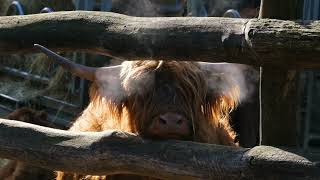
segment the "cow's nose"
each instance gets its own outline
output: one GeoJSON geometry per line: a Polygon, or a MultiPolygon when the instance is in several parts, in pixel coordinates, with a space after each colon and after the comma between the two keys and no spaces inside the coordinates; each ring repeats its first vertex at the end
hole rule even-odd
{"type": "Polygon", "coordinates": [[[169,128],[179,128],[179,126],[181,126],[184,120],[184,117],[181,115],[176,113],[172,113],[170,112],[159,116],[159,120],[158,118],[159,124],[161,126],[167,126],[169,128]]]}
{"type": "Polygon", "coordinates": [[[189,123],[187,119],[182,115],[178,113],[171,112],[167,112],[167,113],[162,114],[155,118],[152,123],[149,130],[148,131],[148,135],[153,136],[151,137],[156,137],[164,139],[185,139],[189,137],[190,137],[191,132],[189,123]]]}

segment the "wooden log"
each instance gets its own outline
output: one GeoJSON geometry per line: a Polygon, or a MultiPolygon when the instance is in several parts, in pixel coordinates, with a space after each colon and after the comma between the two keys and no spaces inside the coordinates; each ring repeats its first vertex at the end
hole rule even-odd
{"type": "Polygon", "coordinates": [[[310,161],[303,157],[277,148],[266,146],[259,146],[251,149],[199,143],[194,142],[170,140],[166,141],[153,141],[145,139],[133,134],[117,131],[93,132],[73,132],[53,129],[12,120],[0,119],[0,157],[7,158],[31,163],[35,166],[40,166],[45,168],[83,174],[89,174],[100,175],[122,173],[143,175],[165,179],[231,179],[303,179],[307,178],[312,179],[317,179],[320,175],[320,167],[318,163],[310,161]]]}
{"type": "Polygon", "coordinates": [[[35,52],[33,48],[33,43],[39,43],[55,50],[65,51],[70,50],[80,50],[108,55],[130,60],[154,59],[159,60],[191,60],[196,61],[241,63],[259,66],[264,64],[298,68],[320,68],[320,21],[287,21],[267,19],[242,19],[207,17],[175,17],[157,18],[133,17],[107,12],[76,12],[62,12],[21,16],[0,17],[0,54],[35,52]]]}
{"type": "MultiPolygon", "coordinates": [[[[262,137],[261,142],[263,145],[280,146],[297,146],[297,137],[298,133],[297,122],[298,120],[296,116],[298,95],[297,91],[299,71],[290,67],[275,67],[267,64],[263,66],[261,94],[262,100],[262,137]]],[[[260,18],[270,18],[293,19],[296,17],[297,1],[288,0],[284,0],[280,2],[277,0],[262,0],[260,10],[260,18]]]]}
{"type": "Polygon", "coordinates": [[[297,105],[298,95],[297,91],[298,87],[298,83],[297,78],[300,74],[295,70],[290,70],[283,68],[278,68],[268,66],[264,67],[263,66],[262,81],[262,137],[261,141],[263,145],[280,146],[289,146],[293,147],[298,145],[297,140],[298,131],[297,126],[298,119],[297,118],[297,105]]]}
{"type": "Polygon", "coordinates": [[[298,1],[296,0],[283,0],[279,1],[275,0],[261,0],[260,12],[259,13],[259,18],[267,18],[278,19],[287,20],[292,19],[290,20],[298,19],[297,9],[298,1]]]}

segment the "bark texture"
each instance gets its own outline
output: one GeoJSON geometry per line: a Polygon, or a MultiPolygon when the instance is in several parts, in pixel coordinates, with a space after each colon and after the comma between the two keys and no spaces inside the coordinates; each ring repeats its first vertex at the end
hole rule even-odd
{"type": "Polygon", "coordinates": [[[185,60],[215,62],[228,62],[248,64],[257,66],[266,64],[279,66],[301,68],[318,68],[320,64],[320,21],[287,21],[268,19],[243,19],[208,17],[172,17],[160,18],[132,17],[113,13],[76,11],[77,12],[62,12],[21,16],[0,17],[0,54],[35,52],[33,44],[38,43],[60,51],[75,50],[80,50],[112,56],[130,60],[154,59],[159,60],[185,60]]]}
{"type": "MultiPolygon", "coordinates": [[[[268,64],[263,65],[261,94],[262,100],[262,137],[261,141],[263,145],[280,146],[297,146],[297,141],[298,129],[297,127],[298,121],[296,112],[298,103],[297,104],[298,96],[297,92],[298,86],[298,82],[297,77],[299,77],[299,71],[290,67],[275,67],[268,64]]],[[[259,17],[262,18],[296,19],[297,4],[299,2],[295,0],[285,0],[281,1],[275,0],[261,0],[260,14],[259,17]]],[[[295,36],[294,34],[290,34],[290,36],[295,36]]]]}
{"type": "Polygon", "coordinates": [[[251,149],[183,141],[152,141],[141,138],[133,134],[116,131],[97,132],[93,133],[84,132],[80,133],[53,129],[16,121],[0,119],[0,157],[7,158],[27,162],[32,162],[33,165],[58,170],[83,174],[93,174],[98,175],[119,173],[136,174],[167,179],[284,179],[317,179],[320,175],[320,168],[318,163],[312,162],[301,156],[277,148],[266,146],[258,146],[251,149]]]}

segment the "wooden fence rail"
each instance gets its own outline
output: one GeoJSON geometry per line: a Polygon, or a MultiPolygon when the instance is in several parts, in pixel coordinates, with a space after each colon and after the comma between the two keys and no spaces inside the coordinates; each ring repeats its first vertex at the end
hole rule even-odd
{"type": "Polygon", "coordinates": [[[109,55],[129,60],[146,59],[207,61],[208,62],[229,62],[256,65],[268,64],[279,66],[301,68],[320,68],[320,21],[288,21],[268,19],[243,19],[208,17],[173,17],[167,18],[133,17],[107,12],[76,12],[61,12],[20,16],[0,17],[0,54],[27,52],[35,52],[32,44],[39,43],[56,50],[80,50],[109,55]]]}
{"type": "Polygon", "coordinates": [[[166,179],[239,179],[303,179],[307,178],[312,179],[317,179],[320,175],[320,168],[319,163],[313,162],[301,156],[276,148],[268,146],[259,146],[251,149],[231,147],[225,146],[184,141],[154,141],[143,139],[133,134],[117,131],[95,132],[94,133],[86,132],[79,133],[48,128],[12,120],[0,119],[0,157],[28,162],[32,162],[32,165],[39,166],[51,169],[88,174],[96,174],[96,175],[120,173],[130,173],[166,179]]]}
{"type": "MultiPolygon", "coordinates": [[[[79,50],[108,55],[124,59],[133,60],[153,59],[158,60],[185,60],[215,62],[229,62],[253,65],[269,65],[289,68],[320,68],[320,21],[287,21],[267,19],[242,19],[203,17],[142,18],[103,12],[83,12],[62,12],[21,16],[0,17],[0,54],[4,54],[36,52],[32,45],[38,43],[59,51],[79,50]]],[[[50,169],[87,174],[130,173],[168,179],[310,179],[318,179],[320,175],[320,165],[296,154],[272,147],[266,146],[260,146],[250,149],[229,147],[191,142],[173,141],[152,141],[144,139],[132,134],[116,131],[112,131],[92,133],[78,133],[52,129],[15,121],[0,119],[0,156],[27,162],[50,169]]]]}

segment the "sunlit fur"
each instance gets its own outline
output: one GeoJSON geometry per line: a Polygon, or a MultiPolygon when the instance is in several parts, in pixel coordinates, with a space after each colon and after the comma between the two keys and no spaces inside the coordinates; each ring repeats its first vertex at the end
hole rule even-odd
{"type": "MultiPolygon", "coordinates": [[[[192,122],[193,126],[193,141],[234,146],[236,146],[235,139],[235,134],[229,123],[229,113],[236,107],[239,97],[239,88],[233,81],[224,74],[207,71],[202,70],[198,64],[192,62],[160,61],[125,61],[120,74],[121,84],[121,88],[125,94],[124,98],[120,100],[104,97],[100,95],[101,90],[96,82],[91,86],[90,93],[90,103],[73,125],[70,130],[75,131],[103,131],[109,129],[117,129],[142,135],[145,129],[145,124],[151,119],[151,115],[155,110],[151,108],[155,106],[150,98],[153,91],[154,81],[149,81],[152,74],[159,71],[163,71],[172,73],[172,80],[178,88],[177,92],[181,97],[184,103],[180,107],[192,122]],[[211,82],[223,82],[224,86],[220,88],[219,84],[208,84],[211,82]],[[149,83],[144,85],[143,89],[139,88],[140,83],[149,83]]],[[[67,177],[59,171],[57,179],[61,180],[67,177]]],[[[102,179],[107,177],[88,176],[87,179],[102,179]]],[[[71,179],[77,179],[80,177],[70,178],[71,179]]]]}

